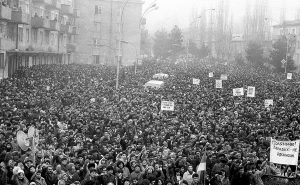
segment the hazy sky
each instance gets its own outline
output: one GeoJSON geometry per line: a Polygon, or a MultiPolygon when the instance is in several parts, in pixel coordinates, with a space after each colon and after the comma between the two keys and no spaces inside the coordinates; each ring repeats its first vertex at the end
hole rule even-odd
{"type": "MultiPolygon", "coordinates": [[[[163,28],[167,30],[171,29],[174,25],[178,25],[182,28],[187,28],[191,19],[193,12],[199,11],[202,9],[207,9],[216,7],[215,3],[219,0],[157,0],[156,2],[159,7],[159,9],[151,12],[144,17],[147,19],[147,24],[146,26],[149,31],[153,33],[155,31],[163,28]]],[[[286,15],[288,20],[292,20],[296,17],[297,9],[300,10],[300,0],[270,0],[266,6],[268,6],[274,25],[278,20],[279,22],[280,12],[283,7],[283,1],[286,3],[286,15]]],[[[254,7],[254,2],[257,0],[224,0],[229,2],[230,12],[233,12],[233,17],[235,24],[241,23],[245,10],[247,3],[251,2],[249,6],[252,8],[254,7]]],[[[146,9],[154,0],[145,0],[144,9],[146,9]]]]}

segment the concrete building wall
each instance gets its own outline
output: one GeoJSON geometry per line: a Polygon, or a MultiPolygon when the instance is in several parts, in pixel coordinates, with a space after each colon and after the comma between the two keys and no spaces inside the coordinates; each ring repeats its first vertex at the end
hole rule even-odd
{"type": "MultiPolygon", "coordinates": [[[[81,33],[85,33],[78,36],[76,41],[79,43],[77,52],[75,56],[76,60],[80,63],[95,63],[111,65],[115,65],[118,52],[119,30],[122,25],[120,22],[121,12],[122,7],[127,0],[92,0],[82,1],[78,0],[77,6],[80,11],[81,15],[77,22],[80,28],[81,33]]],[[[136,60],[137,54],[139,57],[140,51],[140,22],[142,11],[142,0],[129,0],[124,9],[123,18],[123,36],[122,40],[129,43],[122,43],[122,65],[133,65],[136,60]]]]}

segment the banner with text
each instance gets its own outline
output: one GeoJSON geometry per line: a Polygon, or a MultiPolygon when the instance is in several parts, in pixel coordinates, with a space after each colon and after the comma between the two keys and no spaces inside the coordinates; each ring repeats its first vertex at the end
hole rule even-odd
{"type": "Polygon", "coordinates": [[[280,141],[273,139],[271,139],[270,150],[270,162],[278,164],[291,165],[298,165],[299,144],[299,140],[297,141],[280,141]]]}
{"type": "Polygon", "coordinates": [[[174,102],[172,101],[162,101],[161,104],[161,110],[164,111],[174,111],[174,102]]]}

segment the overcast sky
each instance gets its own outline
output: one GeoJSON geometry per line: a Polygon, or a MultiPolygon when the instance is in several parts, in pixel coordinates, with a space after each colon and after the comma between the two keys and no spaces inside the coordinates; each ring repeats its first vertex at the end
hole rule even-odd
{"type": "MultiPolygon", "coordinates": [[[[163,28],[169,31],[175,24],[182,28],[187,28],[192,16],[192,12],[198,11],[202,9],[213,8],[216,6],[214,4],[219,0],[157,0],[157,4],[159,7],[159,9],[151,12],[144,17],[147,19],[147,29],[152,33],[158,30],[163,28]]],[[[282,1],[286,2],[287,19],[290,20],[294,19],[296,17],[297,9],[300,9],[300,0],[269,0],[269,4],[267,5],[272,15],[273,23],[274,25],[278,20],[279,22],[280,12],[283,7],[282,1]]],[[[247,1],[252,3],[251,7],[253,7],[256,0],[224,0],[229,2],[230,11],[233,12],[233,16],[235,24],[241,23],[245,10],[247,3],[247,1]]],[[[144,9],[145,9],[155,0],[145,0],[144,9]]]]}

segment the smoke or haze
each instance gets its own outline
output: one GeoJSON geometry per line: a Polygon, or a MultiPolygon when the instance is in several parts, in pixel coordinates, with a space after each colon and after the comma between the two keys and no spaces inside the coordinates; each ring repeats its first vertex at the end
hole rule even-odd
{"type": "MultiPolygon", "coordinates": [[[[150,13],[146,15],[147,21],[147,27],[150,32],[154,32],[159,29],[163,28],[168,30],[172,28],[174,25],[178,25],[182,28],[187,28],[191,19],[192,14],[198,11],[200,15],[201,9],[216,8],[216,5],[219,0],[157,0],[157,4],[159,7],[159,9],[150,13]]],[[[297,16],[297,12],[300,12],[300,0],[224,0],[229,3],[230,11],[235,24],[232,25],[241,23],[247,4],[247,8],[255,8],[255,1],[263,1],[267,2],[265,6],[269,7],[269,14],[272,20],[272,23],[275,24],[280,20],[280,14],[286,5],[286,19],[289,20],[295,19],[297,16]]],[[[145,0],[144,9],[145,9],[155,0],[145,0]]]]}

